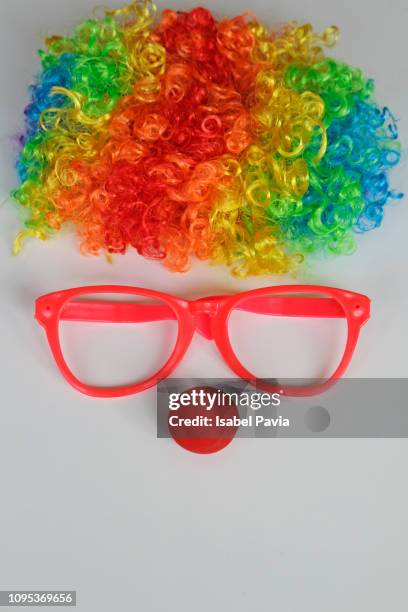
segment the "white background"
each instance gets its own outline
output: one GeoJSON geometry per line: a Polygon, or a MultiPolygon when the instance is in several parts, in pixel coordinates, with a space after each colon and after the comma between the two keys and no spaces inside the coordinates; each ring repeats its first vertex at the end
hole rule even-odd
{"type": "MultiPolygon", "coordinates": [[[[104,259],[80,257],[74,237],[68,234],[45,243],[30,241],[17,259],[11,256],[11,243],[20,226],[17,209],[7,201],[0,209],[0,376],[1,380],[0,467],[1,490],[0,589],[77,589],[80,609],[88,612],[180,610],[323,612],[406,610],[407,517],[406,472],[408,449],[407,440],[236,440],[222,453],[205,457],[188,454],[169,440],[155,439],[155,391],[117,400],[96,400],[80,395],[65,383],[55,367],[41,329],[33,320],[33,300],[43,293],[72,286],[101,283],[140,285],[191,298],[296,280],[274,277],[236,280],[225,270],[196,262],[187,275],[172,274],[132,252],[108,265],[104,259]]],[[[362,236],[355,256],[317,264],[297,280],[339,286],[365,293],[373,299],[371,320],[365,329],[348,374],[352,377],[408,377],[407,201],[388,207],[382,229],[362,236]]],[[[406,35],[408,7],[404,0],[377,1],[285,0],[223,3],[218,0],[206,2],[217,14],[233,15],[251,7],[268,24],[294,19],[309,20],[320,30],[334,22],[343,33],[335,55],[362,68],[377,81],[377,97],[400,118],[401,140],[408,143],[408,39],[406,35]]],[[[35,53],[45,35],[65,31],[91,13],[94,0],[0,0],[0,156],[0,200],[15,186],[13,135],[21,129],[28,84],[39,66],[35,53]]],[[[197,335],[177,376],[229,376],[212,344],[197,335]]],[[[394,186],[408,192],[406,163],[393,177],[394,186]]],[[[190,8],[189,2],[176,2],[171,7],[190,8]]]]}

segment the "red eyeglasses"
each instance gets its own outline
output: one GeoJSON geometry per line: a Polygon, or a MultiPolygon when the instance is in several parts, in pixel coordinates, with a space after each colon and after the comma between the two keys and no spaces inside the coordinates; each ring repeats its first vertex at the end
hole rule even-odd
{"type": "Polygon", "coordinates": [[[109,398],[123,396],[143,391],[170,375],[183,358],[197,330],[204,338],[214,341],[226,363],[235,374],[269,392],[282,392],[290,396],[308,396],[324,391],[344,374],[355,349],[360,330],[370,316],[370,300],[364,295],[341,289],[311,285],[287,285],[263,288],[232,295],[211,296],[191,301],[147,289],[123,286],[94,286],[70,289],[44,295],[36,300],[35,317],[45,330],[52,353],[62,374],[73,387],[89,396],[109,398]],[[129,380],[105,384],[116,365],[129,380]],[[326,365],[312,377],[305,370],[320,356],[326,365]],[[279,383],[276,374],[279,369],[281,378],[303,380],[302,384],[279,383]],[[101,344],[94,344],[94,334],[99,330],[104,336],[101,344]],[[96,383],[91,370],[94,364],[103,383],[96,383]],[[112,329],[125,332],[118,344],[112,329]],[[289,365],[296,375],[288,374],[289,365]],[[328,346],[335,340],[339,346],[328,346]],[[139,335],[132,338],[135,329],[139,335]],[[134,362],[130,356],[135,351],[134,362]]]}

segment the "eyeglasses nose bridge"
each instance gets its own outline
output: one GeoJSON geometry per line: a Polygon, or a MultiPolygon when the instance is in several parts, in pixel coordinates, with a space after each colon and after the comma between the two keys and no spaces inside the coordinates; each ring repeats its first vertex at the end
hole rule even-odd
{"type": "Polygon", "coordinates": [[[209,340],[213,340],[212,319],[218,310],[218,304],[210,299],[203,298],[190,303],[190,311],[194,318],[197,331],[204,337],[209,340]]]}

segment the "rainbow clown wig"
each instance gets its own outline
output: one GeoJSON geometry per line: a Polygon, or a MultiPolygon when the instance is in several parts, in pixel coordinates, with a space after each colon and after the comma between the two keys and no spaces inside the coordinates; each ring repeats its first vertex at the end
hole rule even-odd
{"type": "Polygon", "coordinates": [[[77,26],[71,36],[52,36],[46,40],[46,49],[39,52],[43,69],[31,89],[31,101],[25,110],[26,128],[17,165],[21,183],[12,196],[26,210],[25,227],[15,241],[16,253],[26,235],[46,239],[68,222],[76,226],[82,253],[125,253],[130,246],[147,258],[161,259],[170,270],[185,271],[192,256],[230,265],[237,275],[289,272],[310,253],[351,254],[355,244],[355,232],[364,232],[380,226],[386,202],[402,196],[389,189],[388,172],[400,159],[396,122],[388,108],[380,108],[373,99],[374,83],[359,70],[324,55],[324,48],[336,44],[338,28],[329,26],[320,36],[307,24],[290,23],[270,31],[251,14],[217,21],[205,7],[185,12],[165,10],[156,21],[154,3],[140,0],[123,9],[107,11],[101,19],[90,19],[77,26]]]}

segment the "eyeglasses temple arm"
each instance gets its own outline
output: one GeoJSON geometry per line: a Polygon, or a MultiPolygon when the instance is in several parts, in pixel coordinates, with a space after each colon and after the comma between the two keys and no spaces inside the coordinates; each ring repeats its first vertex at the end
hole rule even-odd
{"type": "Polygon", "coordinates": [[[236,306],[236,309],[259,314],[269,314],[277,316],[309,317],[324,318],[345,318],[346,316],[342,306],[338,303],[336,299],[325,297],[281,296],[263,296],[259,297],[249,298],[236,306]]]}
{"type": "MultiPolygon", "coordinates": [[[[171,307],[164,304],[141,304],[110,301],[74,301],[64,304],[60,319],[70,321],[137,323],[177,319],[171,307]]],[[[280,316],[312,317],[323,318],[344,318],[345,314],[341,306],[335,299],[322,297],[263,296],[259,297],[249,298],[236,306],[237,310],[261,314],[280,316]]]]}
{"type": "Polygon", "coordinates": [[[69,321],[108,322],[129,323],[139,323],[163,320],[172,320],[176,319],[176,315],[170,307],[164,304],[141,304],[110,301],[73,301],[64,305],[60,318],[69,321]]]}

